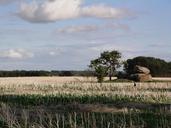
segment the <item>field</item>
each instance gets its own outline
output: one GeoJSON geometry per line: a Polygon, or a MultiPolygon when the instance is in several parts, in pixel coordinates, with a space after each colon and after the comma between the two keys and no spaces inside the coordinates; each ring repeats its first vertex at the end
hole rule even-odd
{"type": "Polygon", "coordinates": [[[95,78],[87,77],[26,77],[22,78],[0,78],[0,127],[5,128],[171,128],[171,83],[168,78],[161,82],[165,78],[155,78],[155,82],[137,83],[136,88],[132,82],[123,83],[115,82],[109,83],[109,82],[101,84],[97,83],[95,78]]]}

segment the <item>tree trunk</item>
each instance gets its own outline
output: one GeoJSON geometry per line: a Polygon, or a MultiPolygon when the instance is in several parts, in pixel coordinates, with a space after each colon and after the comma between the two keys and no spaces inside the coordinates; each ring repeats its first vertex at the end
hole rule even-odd
{"type": "Polygon", "coordinates": [[[109,77],[109,81],[112,81],[112,67],[110,65],[109,77]]]}
{"type": "Polygon", "coordinates": [[[112,81],[112,75],[110,73],[109,78],[109,80],[112,81]]]}

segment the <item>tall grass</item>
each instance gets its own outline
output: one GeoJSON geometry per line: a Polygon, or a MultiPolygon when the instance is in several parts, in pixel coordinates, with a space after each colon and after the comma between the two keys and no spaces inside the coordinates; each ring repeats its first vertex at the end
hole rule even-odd
{"type": "Polygon", "coordinates": [[[147,127],[148,128],[170,128],[171,124],[171,116],[170,116],[165,113],[154,113],[146,111],[147,112],[136,111],[134,110],[124,111],[120,113],[105,113],[83,112],[71,112],[59,113],[49,112],[46,110],[42,110],[38,109],[33,111],[26,110],[22,110],[18,112],[17,110],[11,110],[10,106],[2,105],[1,109],[2,113],[0,115],[1,125],[5,128],[5,127],[12,128],[143,128],[147,127]]]}

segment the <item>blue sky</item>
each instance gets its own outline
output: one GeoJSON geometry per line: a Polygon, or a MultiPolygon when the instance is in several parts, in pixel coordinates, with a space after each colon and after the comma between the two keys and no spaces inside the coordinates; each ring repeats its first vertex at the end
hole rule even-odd
{"type": "Polygon", "coordinates": [[[171,19],[171,0],[104,0],[40,0],[34,1],[28,0],[0,0],[0,63],[0,70],[14,70],[18,69],[33,70],[77,70],[88,69],[87,65],[89,64],[90,60],[96,58],[103,50],[119,50],[122,54],[124,59],[131,58],[142,55],[143,56],[149,56],[158,57],[171,62],[171,37],[170,35],[171,31],[170,27],[171,19]]]}

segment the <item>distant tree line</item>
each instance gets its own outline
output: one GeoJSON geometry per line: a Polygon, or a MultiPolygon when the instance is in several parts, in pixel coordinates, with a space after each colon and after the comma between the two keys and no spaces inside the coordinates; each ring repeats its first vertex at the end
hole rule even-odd
{"type": "Polygon", "coordinates": [[[124,78],[122,77],[128,74],[132,74],[133,72],[134,67],[137,65],[141,66],[146,67],[151,70],[151,75],[154,77],[171,77],[171,63],[159,58],[149,57],[142,56],[136,57],[132,59],[128,59],[125,61],[121,61],[122,56],[121,53],[115,50],[112,51],[105,51],[101,53],[99,57],[91,61],[89,66],[90,70],[78,71],[71,70],[65,71],[60,71],[56,70],[50,71],[42,71],[44,70],[36,71],[17,70],[13,71],[0,71],[0,77],[13,77],[40,76],[96,76],[99,82],[102,82],[104,77],[108,76],[110,81],[111,80],[113,80],[111,78],[116,75],[119,77],[124,78]],[[124,66],[123,71],[117,72],[117,70],[115,70],[121,66],[122,65],[124,66]]]}
{"type": "Polygon", "coordinates": [[[42,71],[44,70],[38,71],[32,71],[20,70],[17,70],[13,71],[0,71],[0,77],[25,77],[29,76],[27,77],[34,76],[93,76],[94,74],[94,72],[92,71],[87,70],[85,71],[42,71]]]}

